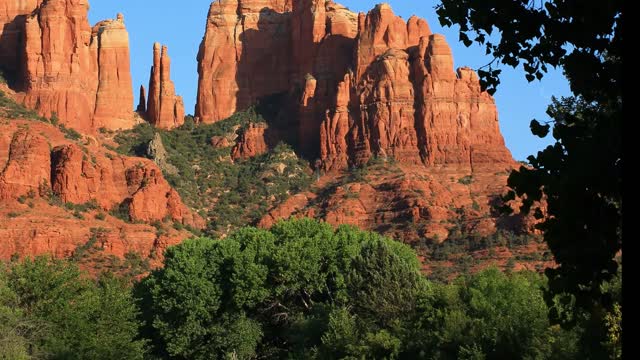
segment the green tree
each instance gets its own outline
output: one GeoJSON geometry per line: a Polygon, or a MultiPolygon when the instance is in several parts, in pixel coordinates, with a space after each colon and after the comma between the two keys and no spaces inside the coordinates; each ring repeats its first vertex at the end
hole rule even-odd
{"type": "Polygon", "coordinates": [[[238,230],[223,240],[203,238],[190,240],[167,250],[164,267],[153,272],[137,289],[145,325],[143,334],[153,342],[155,354],[162,358],[184,358],[195,359],[230,358],[247,359],[256,357],[283,358],[331,358],[344,355],[374,358],[396,358],[402,351],[408,332],[404,330],[415,315],[417,296],[427,289],[426,280],[421,276],[415,253],[406,246],[372,233],[345,226],[334,230],[330,225],[309,219],[280,221],[268,231],[249,227],[238,230]]]}
{"type": "Polygon", "coordinates": [[[136,319],[137,309],[125,282],[110,275],[102,276],[96,281],[85,278],[74,264],[64,261],[39,257],[33,260],[27,259],[20,263],[12,263],[0,276],[0,291],[2,295],[2,303],[9,303],[13,311],[7,312],[0,310],[9,320],[5,323],[14,334],[20,336],[13,339],[14,351],[22,351],[21,346],[28,346],[26,355],[18,352],[15,358],[88,359],[142,359],[144,352],[144,342],[136,339],[139,326],[136,319]]]}
{"type": "MultiPolygon", "coordinates": [[[[510,200],[517,195],[524,199],[522,207],[523,212],[533,211],[537,217],[544,220],[540,225],[546,241],[560,266],[546,271],[550,281],[547,302],[551,305],[558,294],[572,294],[575,306],[603,322],[602,316],[615,308],[610,295],[601,291],[601,285],[615,276],[618,265],[613,259],[622,247],[621,212],[622,206],[621,183],[622,68],[623,16],[621,0],[603,1],[594,0],[580,1],[551,0],[547,1],[494,0],[490,1],[456,0],[442,0],[437,10],[441,23],[447,26],[460,25],[460,40],[469,46],[474,42],[486,47],[487,53],[495,57],[494,62],[479,72],[485,87],[491,92],[495,91],[500,71],[493,63],[516,67],[522,65],[527,80],[541,79],[550,67],[561,67],[568,79],[574,96],[553,101],[547,112],[552,119],[554,144],[528,159],[531,166],[521,168],[511,174],[508,183],[513,190],[505,199],[510,200]],[[543,213],[535,205],[538,200],[546,200],[547,210],[543,213]]],[[[551,125],[532,120],[531,131],[541,137],[548,136],[551,125]]],[[[577,323],[564,321],[551,312],[552,320],[571,327],[577,323]]]]}
{"type": "Polygon", "coordinates": [[[7,277],[8,272],[4,265],[0,263],[0,359],[7,360],[26,360],[31,359],[34,351],[32,350],[33,341],[37,338],[36,333],[41,327],[34,322],[27,319],[22,310],[18,305],[18,296],[9,286],[7,277]]]}
{"type": "Polygon", "coordinates": [[[492,268],[473,275],[469,275],[458,278],[454,283],[447,285],[438,285],[431,301],[422,305],[422,314],[419,324],[425,352],[432,352],[431,357],[439,359],[472,359],[563,358],[573,358],[576,347],[576,340],[573,333],[551,326],[546,315],[548,310],[543,297],[543,288],[545,284],[542,277],[533,273],[516,273],[506,274],[492,268]]]}

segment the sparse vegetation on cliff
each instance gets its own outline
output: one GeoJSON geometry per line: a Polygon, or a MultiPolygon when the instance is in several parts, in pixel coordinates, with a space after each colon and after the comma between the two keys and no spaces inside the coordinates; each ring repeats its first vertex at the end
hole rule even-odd
{"type": "Polygon", "coordinates": [[[185,203],[210,220],[207,233],[217,235],[225,234],[232,230],[248,224],[254,224],[266,213],[269,208],[283,201],[290,195],[306,189],[310,186],[312,179],[309,165],[298,157],[290,147],[282,143],[267,153],[247,160],[232,160],[230,156],[230,147],[216,148],[210,143],[213,137],[227,137],[234,138],[237,131],[253,123],[265,121],[253,107],[214,124],[201,124],[195,125],[191,117],[187,117],[183,126],[170,131],[157,130],[146,124],[140,125],[130,131],[119,134],[115,139],[120,145],[117,150],[123,154],[148,157],[147,146],[156,132],[160,133],[163,145],[168,155],[166,161],[178,170],[176,174],[165,171],[164,176],[180,194],[185,203]]]}

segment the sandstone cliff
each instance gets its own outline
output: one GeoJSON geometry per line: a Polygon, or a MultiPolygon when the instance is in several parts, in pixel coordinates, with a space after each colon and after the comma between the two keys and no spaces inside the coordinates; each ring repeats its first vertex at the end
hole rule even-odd
{"type": "MultiPolygon", "coordinates": [[[[150,76],[149,85],[149,96],[145,116],[148,121],[157,128],[170,129],[180,126],[184,123],[185,110],[182,97],[175,94],[175,87],[170,77],[170,60],[167,47],[155,42],[153,49],[153,63],[150,76]]],[[[144,88],[141,88],[140,104],[144,102],[144,88]]],[[[142,106],[139,104],[138,111],[142,110],[142,106]]]]}
{"type": "Polygon", "coordinates": [[[219,121],[269,95],[287,93],[289,103],[286,107],[294,110],[300,152],[311,158],[319,157],[323,171],[344,169],[352,165],[363,165],[373,157],[394,158],[406,164],[444,165],[464,168],[471,172],[476,168],[484,166],[500,168],[514,163],[499,130],[494,98],[481,90],[476,74],[468,68],[454,69],[450,48],[442,35],[432,34],[425,20],[413,16],[407,22],[395,15],[388,4],[378,5],[367,14],[356,14],[329,0],[303,0],[294,2],[221,0],[213,2],[210,8],[206,31],[199,52],[199,84],[196,117],[206,123],[219,121]]]}
{"type": "Polygon", "coordinates": [[[8,73],[14,73],[18,71],[20,67],[20,51],[18,51],[24,32],[24,27],[27,16],[33,12],[44,0],[5,0],[0,5],[0,70],[4,70],[8,73]]]}
{"type": "Polygon", "coordinates": [[[129,128],[134,125],[133,112],[133,98],[130,68],[129,41],[122,14],[118,14],[116,19],[102,21],[91,28],[87,16],[89,5],[86,0],[17,1],[7,0],[4,11],[0,8],[0,29],[4,29],[0,43],[1,53],[0,65],[13,73],[15,78],[14,87],[21,92],[21,101],[29,107],[37,110],[42,116],[51,117],[55,114],[63,124],[83,132],[91,132],[101,128],[113,130],[129,128]]]}
{"type": "MultiPolygon", "coordinates": [[[[422,237],[446,238],[452,221],[469,218],[470,230],[488,233],[495,229],[497,219],[488,216],[491,205],[504,190],[508,172],[515,164],[499,130],[495,100],[481,89],[476,73],[465,66],[455,70],[451,50],[443,36],[432,33],[426,21],[414,16],[406,21],[395,15],[388,4],[379,4],[367,14],[356,14],[330,0],[303,0],[290,2],[246,0],[222,0],[211,3],[205,34],[199,52],[199,83],[196,116],[205,123],[215,122],[275,94],[284,94],[286,116],[293,119],[294,128],[271,129],[270,136],[295,131],[299,152],[315,162],[317,171],[324,174],[316,185],[319,191],[298,194],[272,209],[259,224],[268,227],[277,219],[292,216],[314,216],[335,224],[349,223],[412,241],[422,237]],[[368,168],[372,173],[354,180],[346,169],[376,163],[368,168]]],[[[261,153],[278,139],[267,138],[266,127],[251,127],[239,136],[232,151],[234,158],[247,158],[261,153]]]]}

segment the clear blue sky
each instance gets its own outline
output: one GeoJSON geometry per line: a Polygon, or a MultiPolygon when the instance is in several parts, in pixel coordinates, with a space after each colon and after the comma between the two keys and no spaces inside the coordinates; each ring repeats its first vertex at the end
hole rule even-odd
{"type": "MultiPolygon", "coordinates": [[[[107,18],[115,18],[116,13],[123,12],[130,39],[132,75],[136,98],[139,85],[143,84],[147,86],[152,57],[152,44],[157,41],[168,46],[172,62],[172,75],[178,94],[183,96],[187,113],[194,113],[197,88],[197,67],[196,56],[204,31],[210,0],[156,0],[152,1],[112,0],[90,0],[91,8],[89,15],[92,24],[107,18]]],[[[495,96],[498,106],[501,128],[507,144],[516,160],[523,160],[529,155],[546,146],[550,140],[534,137],[529,130],[529,123],[532,118],[547,120],[545,111],[552,95],[560,96],[569,94],[569,88],[566,80],[559,70],[551,72],[540,82],[527,83],[521,72],[503,66],[501,83],[495,96]]],[[[484,49],[473,46],[467,49],[458,40],[457,28],[441,28],[434,10],[437,0],[408,1],[404,0],[388,0],[395,13],[407,19],[414,14],[424,18],[429,22],[432,31],[446,36],[453,51],[455,67],[469,66],[475,69],[491,61],[490,57],[484,54],[484,49]]],[[[366,12],[378,2],[372,1],[344,0],[339,2],[353,10],[366,12]]]]}

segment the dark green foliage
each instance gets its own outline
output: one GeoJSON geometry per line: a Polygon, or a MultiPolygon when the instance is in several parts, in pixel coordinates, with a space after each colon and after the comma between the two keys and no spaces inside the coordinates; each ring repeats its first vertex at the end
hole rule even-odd
{"type": "Polygon", "coordinates": [[[577,334],[550,325],[546,315],[548,309],[543,297],[544,279],[536,273],[503,274],[494,269],[461,278],[453,284],[431,284],[420,273],[420,264],[414,252],[406,245],[346,226],[336,229],[311,219],[280,221],[270,231],[253,228],[242,228],[223,240],[204,238],[190,240],[167,250],[164,268],[156,270],[137,287],[144,321],[143,334],[153,345],[153,351],[158,358],[212,359],[217,358],[251,359],[255,358],[290,359],[445,359],[472,358],[495,359],[514,358],[574,358],[578,347],[577,334]]]}
{"type": "Polygon", "coordinates": [[[426,289],[426,281],[420,276],[417,258],[408,247],[371,233],[363,232],[350,227],[341,227],[335,231],[328,225],[309,220],[294,220],[278,223],[269,231],[245,227],[221,241],[204,238],[188,241],[167,251],[164,268],[152,273],[139,288],[148,334],[154,341],[157,353],[191,359],[225,358],[234,354],[239,358],[252,358],[258,353],[280,359],[291,353],[302,358],[342,351],[330,334],[341,331],[336,323],[346,311],[355,320],[351,355],[363,351],[371,356],[384,353],[395,354],[401,350],[401,323],[411,317],[418,293],[426,289]]]}
{"type": "Polygon", "coordinates": [[[73,253],[71,259],[75,261],[80,261],[85,257],[90,256],[92,252],[104,250],[98,243],[99,238],[104,236],[107,232],[107,230],[103,228],[90,228],[90,237],[85,244],[78,246],[73,253]]]}
{"type": "Polygon", "coordinates": [[[579,95],[599,96],[603,94],[614,94],[620,91],[617,81],[621,79],[621,64],[616,62],[616,57],[621,57],[622,35],[622,1],[617,0],[605,2],[591,0],[578,5],[560,0],[547,1],[542,3],[514,0],[497,0],[488,5],[470,0],[442,0],[436,9],[442,26],[460,25],[460,40],[467,46],[476,43],[486,48],[486,53],[493,55],[495,59],[486,70],[479,71],[483,87],[493,93],[499,83],[499,69],[493,68],[500,63],[514,67],[522,65],[526,78],[530,81],[542,78],[549,68],[562,66],[571,82],[572,90],[579,95]]]}
{"type": "Polygon", "coordinates": [[[28,201],[26,200],[31,200],[35,199],[36,194],[34,190],[32,189],[28,191],[29,192],[25,195],[22,195],[18,197],[18,202],[22,204],[26,203],[28,201]]]}
{"type": "Polygon", "coordinates": [[[129,211],[129,202],[125,201],[123,202],[117,206],[113,207],[109,212],[110,215],[121,220],[125,222],[131,222],[131,217],[129,211]]]}
{"type": "MultiPolygon", "coordinates": [[[[615,277],[618,266],[614,258],[622,247],[622,86],[623,13],[621,0],[605,1],[592,0],[577,2],[558,0],[541,2],[500,0],[488,4],[469,0],[443,0],[437,11],[442,25],[460,25],[460,37],[468,46],[473,41],[486,46],[487,53],[503,64],[514,67],[522,65],[527,80],[541,79],[550,66],[561,66],[575,96],[553,101],[547,112],[553,123],[531,122],[531,130],[536,136],[545,137],[550,131],[556,142],[527,160],[530,165],[512,173],[507,183],[513,190],[504,200],[512,200],[517,195],[523,199],[522,212],[531,212],[543,222],[539,225],[559,267],[546,270],[550,281],[547,301],[551,302],[557,295],[568,293],[575,296],[574,306],[591,314],[604,325],[604,314],[611,314],[616,303],[602,289],[601,285],[615,277]],[[534,205],[544,196],[546,203],[545,214],[534,205]]],[[[480,72],[484,86],[493,92],[500,79],[490,66],[488,71],[480,72]]],[[[556,317],[554,312],[551,319],[566,326],[575,326],[575,321],[556,317]]]]}
{"type": "Polygon", "coordinates": [[[430,255],[435,260],[448,260],[450,255],[467,254],[471,252],[505,246],[512,250],[527,245],[531,242],[542,242],[540,236],[526,233],[520,234],[505,230],[499,230],[487,236],[482,236],[476,233],[470,234],[461,227],[460,224],[455,224],[450,230],[449,238],[445,241],[441,242],[434,240],[426,243],[426,248],[430,255]]]}
{"type": "Polygon", "coordinates": [[[218,187],[219,198],[214,208],[209,211],[210,224],[207,231],[212,234],[221,234],[226,232],[229,226],[237,228],[247,224],[255,224],[267,211],[271,207],[285,200],[291,195],[305,190],[310,186],[312,181],[307,163],[299,159],[290,147],[281,143],[270,152],[235,165],[237,173],[236,177],[227,178],[226,189],[218,187]]]}
{"type": "Polygon", "coordinates": [[[92,198],[92,200],[85,202],[87,203],[80,204],[76,204],[68,202],[64,204],[65,209],[76,212],[83,213],[90,211],[99,209],[100,207],[96,200],[92,198]]]}
{"type": "Polygon", "coordinates": [[[72,140],[76,140],[80,139],[83,136],[73,128],[68,128],[63,124],[59,124],[58,127],[64,134],[66,138],[72,140]]]}
{"type": "Polygon", "coordinates": [[[148,142],[152,140],[155,130],[149,123],[145,122],[138,125],[132,130],[119,133],[114,140],[120,145],[115,150],[122,154],[131,156],[146,157],[146,150],[148,142]]]}
{"type": "Polygon", "coordinates": [[[429,303],[424,303],[419,324],[423,332],[420,339],[425,342],[423,347],[436,349],[431,358],[440,359],[478,358],[487,359],[560,358],[575,358],[576,354],[572,353],[576,347],[574,334],[550,326],[546,314],[548,310],[541,291],[545,284],[539,275],[531,273],[504,274],[496,269],[488,269],[476,275],[462,277],[450,285],[437,285],[429,303]]]}
{"type": "Polygon", "coordinates": [[[131,131],[119,134],[116,138],[120,145],[118,151],[127,155],[145,156],[148,143],[153,138],[155,130],[159,132],[164,146],[168,153],[168,162],[178,170],[177,174],[165,171],[164,175],[171,185],[176,188],[187,205],[206,214],[210,221],[207,232],[214,235],[226,234],[231,230],[249,224],[254,224],[264,215],[269,208],[286,199],[290,195],[307,189],[312,182],[309,165],[304,161],[300,160],[289,146],[280,143],[270,152],[245,161],[239,160],[232,162],[229,157],[231,148],[217,149],[211,145],[211,137],[216,136],[230,136],[236,131],[241,131],[250,123],[266,121],[253,107],[214,124],[194,124],[192,119],[187,117],[184,125],[171,131],[156,130],[147,124],[140,125],[131,131]]]}
{"type": "Polygon", "coordinates": [[[11,359],[142,359],[144,352],[144,342],[136,339],[138,325],[135,318],[137,312],[132,298],[124,282],[110,275],[105,275],[94,281],[83,277],[75,266],[65,261],[56,261],[41,257],[34,260],[28,259],[21,263],[2,264],[0,270],[0,320],[0,357],[11,359]]]}

